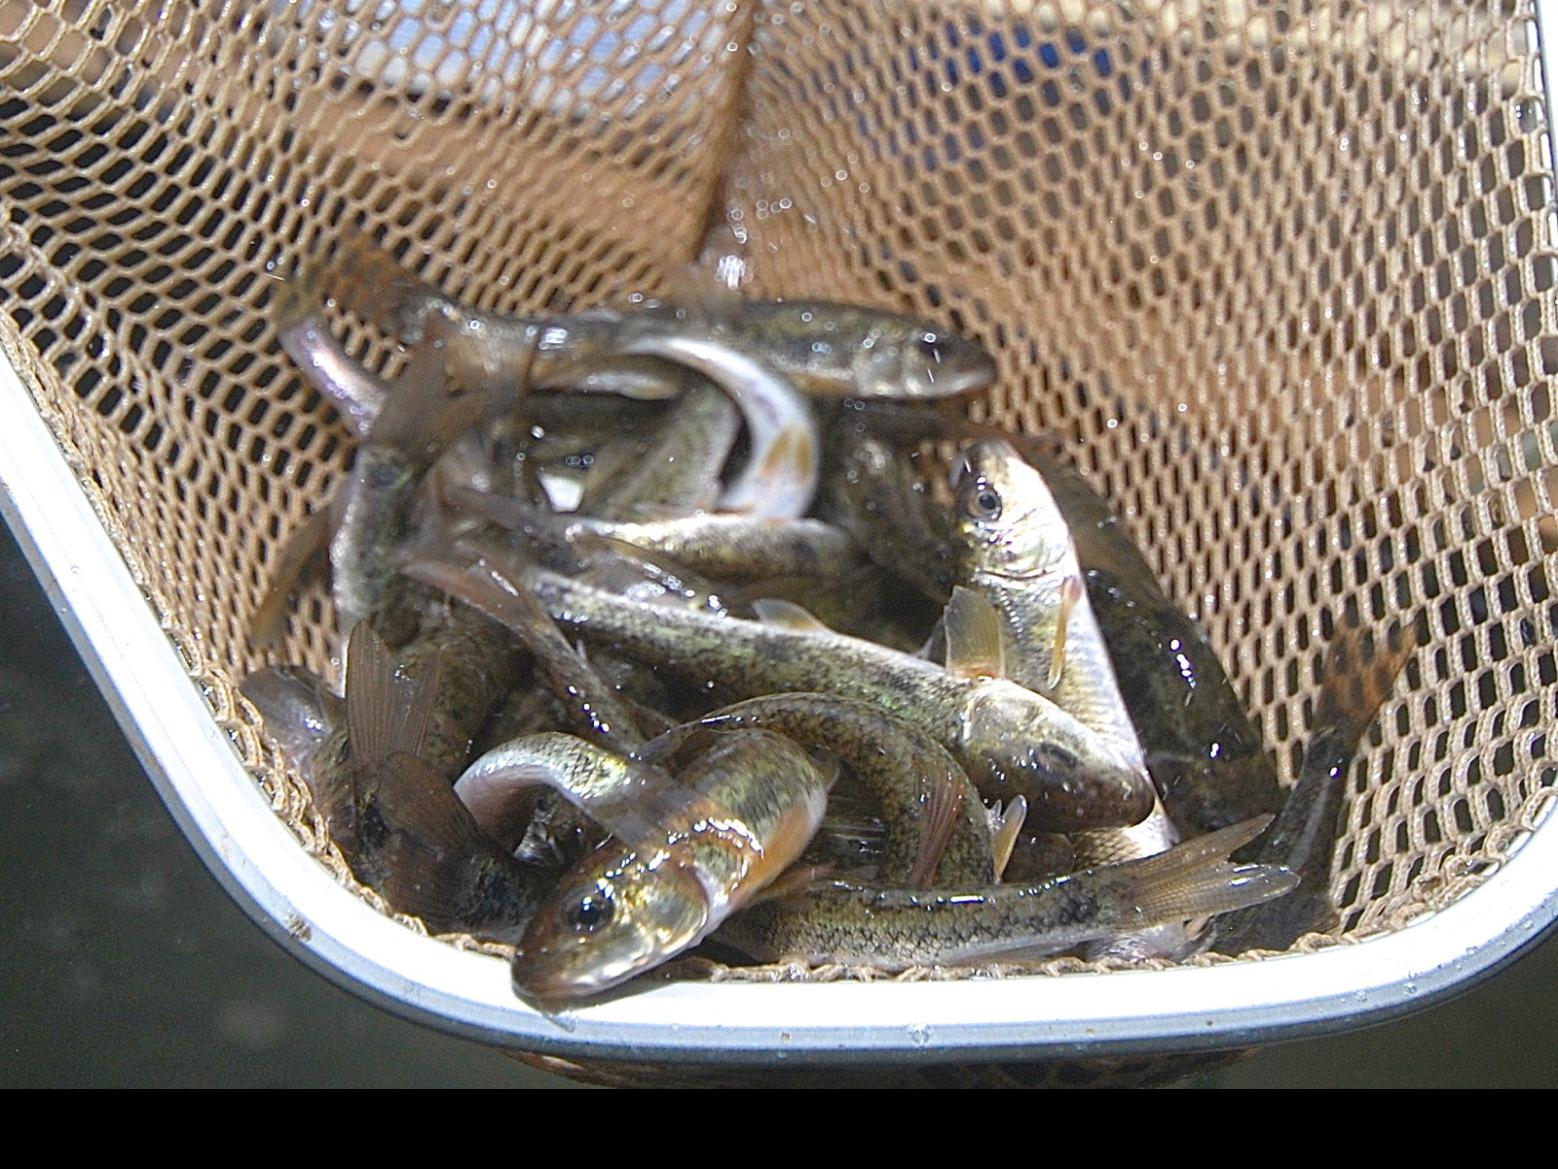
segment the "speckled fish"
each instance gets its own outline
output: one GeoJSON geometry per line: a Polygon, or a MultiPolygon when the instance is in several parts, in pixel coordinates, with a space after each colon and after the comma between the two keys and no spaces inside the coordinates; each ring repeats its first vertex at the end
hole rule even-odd
{"type": "MultiPolygon", "coordinates": [[[[515,586],[530,588],[561,624],[688,678],[739,697],[784,691],[821,691],[871,702],[931,735],[956,757],[986,798],[1003,800],[1022,795],[1035,822],[1076,830],[1136,823],[1149,813],[1154,798],[1151,784],[1115,747],[1048,700],[1005,679],[958,672],[828,630],[791,605],[765,606],[769,621],[744,621],[627,601],[534,566],[513,565],[515,586]]],[[[422,580],[423,568],[413,561],[405,571],[422,580]]]]}
{"type": "Polygon", "coordinates": [[[484,836],[450,788],[447,775],[427,761],[424,752],[439,690],[438,674],[414,682],[399,671],[395,659],[365,622],[353,629],[348,654],[344,707],[318,682],[295,670],[265,670],[249,677],[241,689],[265,716],[267,733],[277,740],[307,781],[326,824],[359,881],[379,891],[396,911],[420,916],[434,932],[465,931],[511,939],[527,922],[547,883],[547,872],[520,863],[484,836]]]}
{"type": "Polygon", "coordinates": [[[429,467],[486,409],[487,399],[479,393],[448,393],[441,342],[432,338],[417,351],[374,422],[366,442],[358,449],[351,472],[334,498],[330,555],[333,594],[340,622],[348,628],[378,612],[395,578],[395,560],[406,537],[409,509],[417,488],[429,467]]]}
{"type": "Polygon", "coordinates": [[[833,429],[830,443],[836,452],[833,468],[827,476],[827,517],[846,530],[879,566],[911,583],[935,604],[945,605],[955,580],[955,566],[945,518],[940,509],[926,506],[926,497],[908,456],[883,439],[864,433],[852,410],[833,429]]]}
{"type": "Polygon", "coordinates": [[[815,583],[855,573],[866,563],[849,535],[837,527],[813,519],[781,519],[719,513],[709,513],[635,522],[602,520],[591,516],[560,515],[508,498],[454,488],[446,494],[453,504],[509,529],[573,542],[587,536],[614,541],[670,559],[698,573],[727,581],[751,581],[783,576],[806,576],[815,583]]]}
{"type": "Polygon", "coordinates": [[[643,301],[629,310],[598,310],[574,315],[526,318],[486,314],[453,302],[359,239],[348,242],[330,273],[352,308],[415,344],[434,315],[445,319],[460,335],[461,365],[501,377],[515,350],[533,344],[537,348],[536,384],[579,384],[581,371],[595,377],[590,387],[671,397],[677,378],[668,376],[664,388],[654,385],[651,365],[634,370],[641,380],[626,388],[613,384],[611,368],[599,364],[599,358],[635,350],[649,357],[639,344],[653,335],[699,337],[728,351],[747,354],[807,395],[832,397],[945,398],[989,387],[996,378],[995,361],[983,348],[945,328],[907,316],[856,305],[811,300],[741,301],[701,308],[643,301]]]}
{"type": "Polygon", "coordinates": [[[745,464],[718,498],[718,509],[763,517],[794,518],[806,514],[815,493],[820,467],[820,444],[816,423],[808,404],[791,382],[760,358],[731,346],[731,339],[716,332],[646,330],[626,333],[614,352],[627,356],[657,357],[695,370],[718,386],[740,410],[748,435],[749,453],[745,464]]]}
{"type": "Polygon", "coordinates": [[[715,505],[721,490],[721,473],[740,431],[741,421],[736,407],[722,391],[687,370],[687,387],[638,459],[612,476],[593,475],[586,484],[578,510],[604,521],[628,521],[661,518],[709,510],[715,505]]]}
{"type": "Polygon", "coordinates": [[[1187,842],[1153,857],[1083,870],[1031,885],[1006,885],[984,888],[939,888],[923,891],[866,887],[836,881],[757,905],[728,922],[718,939],[762,961],[804,961],[813,965],[843,963],[895,971],[917,966],[952,965],[1043,957],[1163,924],[1243,908],[1283,896],[1296,885],[1296,877],[1280,868],[1264,865],[1233,865],[1225,858],[1263,830],[1268,817],[1187,842]]]}
{"type": "Polygon", "coordinates": [[[868,704],[834,695],[801,692],[755,698],[712,712],[692,727],[724,732],[749,729],[773,730],[806,746],[824,749],[848,765],[882,810],[885,827],[878,881],[922,888],[939,874],[943,883],[993,884],[999,874],[986,810],[964,772],[946,750],[922,732],[868,704]]]}
{"type": "Polygon", "coordinates": [[[772,883],[809,843],[825,811],[827,791],[837,773],[788,740],[766,732],[748,731],[720,736],[681,772],[679,785],[657,788],[643,801],[644,821],[627,839],[612,839],[565,879],[537,911],[517,948],[512,969],[514,987],[520,995],[550,1004],[605,991],[699,943],[757,893],[772,883]]]}

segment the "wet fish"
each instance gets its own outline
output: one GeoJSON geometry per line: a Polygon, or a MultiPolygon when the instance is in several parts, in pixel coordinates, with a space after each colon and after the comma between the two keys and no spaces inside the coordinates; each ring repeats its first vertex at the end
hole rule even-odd
{"type": "MultiPolygon", "coordinates": [[[[1042,475],[1005,440],[984,439],[967,445],[959,461],[954,528],[960,579],[998,612],[1004,656],[1000,669],[1015,681],[1045,693],[1090,728],[1113,739],[1146,772],[1145,756],[1115,676],[1114,664],[1084,587],[1082,570],[1069,527],[1042,475]]],[[[1078,833],[1071,837],[1076,861],[1083,866],[1122,862],[1163,852],[1181,841],[1181,834],[1159,800],[1142,823],[1125,828],[1078,833]]],[[[1173,956],[1189,950],[1191,939],[1179,923],[1170,923],[1151,932],[1109,941],[1112,951],[1173,956]]],[[[961,616],[958,609],[969,598],[960,586],[948,611],[948,623],[961,616]]]]}
{"type": "Polygon", "coordinates": [[[351,472],[338,491],[332,505],[333,532],[330,542],[333,596],[342,626],[349,628],[379,612],[396,577],[395,561],[407,536],[411,504],[424,475],[441,454],[483,414],[489,400],[482,394],[450,391],[446,378],[441,341],[430,339],[415,354],[374,421],[367,440],[358,449],[351,472]]]}
{"type": "Polygon", "coordinates": [[[858,406],[854,416],[902,444],[934,436],[961,442],[985,437],[1010,442],[1041,472],[1072,532],[1091,605],[1114,664],[1119,686],[1170,818],[1191,834],[1210,832],[1281,808],[1284,797],[1266,747],[1209,641],[1193,620],[1164,594],[1152,569],[1108,503],[1061,454],[1057,441],[1044,436],[1015,436],[988,426],[878,402],[858,406]]]}
{"type": "Polygon", "coordinates": [[[942,510],[930,506],[909,457],[881,438],[862,432],[851,411],[834,429],[832,445],[840,450],[827,480],[828,517],[847,531],[881,568],[909,582],[935,604],[945,605],[957,576],[948,529],[942,510]]]}
{"type": "Polygon", "coordinates": [[[578,510],[604,521],[652,520],[710,510],[715,504],[721,491],[721,472],[740,432],[741,418],[734,404],[721,390],[687,371],[688,386],[637,460],[610,478],[596,475],[586,485],[578,510]]]}
{"type": "Polygon", "coordinates": [[[652,356],[692,368],[718,386],[736,404],[746,425],[750,450],[745,464],[719,497],[718,509],[764,517],[791,518],[802,516],[809,509],[819,477],[820,447],[816,423],[807,402],[787,379],[759,358],[730,345],[730,340],[717,332],[677,331],[639,331],[627,335],[616,351],[626,356],[652,356]]]}
{"type": "Polygon", "coordinates": [[[438,675],[414,681],[400,672],[393,656],[365,622],[354,628],[349,645],[344,705],[329,698],[323,684],[296,671],[263,670],[245,680],[242,690],[265,716],[267,733],[276,739],[302,773],[331,834],[360,882],[379,891],[396,911],[421,917],[434,932],[470,931],[501,939],[514,937],[530,917],[546,884],[546,872],[520,863],[485,837],[450,788],[449,780],[423,754],[439,690],[438,675]]]}
{"type": "MultiPolygon", "coordinates": [[[[794,690],[821,691],[871,702],[931,735],[956,757],[987,799],[1024,796],[1036,824],[1061,825],[1066,831],[1139,822],[1151,809],[1152,784],[1109,743],[1044,698],[1005,679],[958,672],[828,630],[791,606],[765,606],[768,621],[751,622],[626,601],[545,570],[514,564],[512,585],[530,589],[561,624],[695,681],[740,696],[794,690]]],[[[407,574],[421,580],[426,569],[413,561],[407,574]]]]}
{"type": "MultiPolygon", "coordinates": [[[[458,363],[500,377],[514,350],[534,343],[537,350],[536,383],[543,385],[578,383],[583,375],[595,376],[593,387],[628,392],[612,382],[610,364],[650,336],[698,336],[729,351],[747,354],[807,395],[832,397],[941,398],[967,394],[993,384],[997,371],[993,358],[982,347],[945,328],[911,317],[861,306],[814,300],[736,301],[706,306],[674,305],[645,300],[627,311],[603,309],[565,316],[503,317],[457,304],[360,239],[347,244],[329,272],[336,287],[354,309],[412,343],[419,342],[428,320],[441,316],[460,335],[458,363]]],[[[642,365],[634,373],[647,382],[638,392],[657,392],[642,365]]]]}
{"type": "Polygon", "coordinates": [[[649,554],[667,557],[697,573],[728,581],[750,581],[790,575],[806,577],[814,584],[858,571],[866,563],[852,539],[843,530],[817,520],[765,518],[742,514],[707,513],[636,522],[603,520],[591,516],[560,515],[511,499],[453,488],[447,495],[454,504],[510,529],[570,542],[589,536],[625,544],[649,554]]]}
{"type": "Polygon", "coordinates": [[[835,769],[820,764],[791,741],[766,732],[748,731],[720,736],[680,774],[681,784],[654,791],[641,831],[607,843],[566,879],[536,912],[515,953],[511,976],[518,994],[548,1003],[592,995],[611,988],[697,944],[762,889],[770,885],[803,850],[821,822],[835,769]]]}
{"type": "Polygon", "coordinates": [[[939,874],[942,883],[992,884],[997,876],[988,817],[976,790],[951,755],[924,733],[866,703],[833,695],[800,692],[759,697],[712,712],[693,726],[713,730],[763,729],[778,732],[804,745],[825,749],[851,768],[881,808],[885,825],[879,881],[922,888],[939,874]]]}
{"type": "Polygon", "coordinates": [[[834,882],[757,905],[729,921],[718,939],[759,960],[862,965],[892,971],[918,966],[951,965],[1042,957],[1163,924],[1259,904],[1287,894],[1298,882],[1292,874],[1271,865],[1231,865],[1226,857],[1259,833],[1269,821],[1264,818],[1192,840],[1153,857],[1079,871],[1034,884],[912,890],[877,888],[834,882]]]}

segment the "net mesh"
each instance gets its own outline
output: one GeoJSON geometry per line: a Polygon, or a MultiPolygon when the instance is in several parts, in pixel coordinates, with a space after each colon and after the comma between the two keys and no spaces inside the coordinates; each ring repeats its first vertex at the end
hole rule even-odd
{"type": "MultiPolygon", "coordinates": [[[[372,235],[404,265],[459,298],[499,311],[581,308],[662,286],[697,258],[755,295],[822,295],[947,319],[998,354],[1002,378],[973,414],[1066,437],[1082,471],[1114,501],[1172,597],[1202,621],[1291,783],[1307,734],[1324,643],[1343,614],[1417,623],[1428,632],[1351,773],[1346,832],[1332,878],[1347,938],[1394,927],[1476,884],[1536,822],[1557,776],[1545,732],[1558,718],[1558,611],[1547,585],[1558,553],[1551,167],[1531,5],[1149,0],[1116,3],[692,3],[688,0],[365,0],[150,4],[0,0],[0,338],[219,720],[306,846],[351,880],[234,683],[262,663],[243,635],[288,534],[325,501],[352,455],[345,428],[278,349],[269,311],[286,273],[354,231],[372,235]]],[[[327,593],[312,592],[272,657],[330,672],[338,645],[327,593]]],[[[341,319],[348,348],[376,371],[400,360],[384,337],[341,319]]]]}

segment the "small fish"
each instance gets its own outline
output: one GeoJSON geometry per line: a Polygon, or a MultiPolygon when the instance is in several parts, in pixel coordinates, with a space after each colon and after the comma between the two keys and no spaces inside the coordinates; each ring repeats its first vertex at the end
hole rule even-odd
{"type": "Polygon", "coordinates": [[[698,306],[643,302],[631,310],[600,309],[581,314],[525,318],[483,313],[456,303],[411,275],[361,238],[348,242],[329,272],[335,289],[357,311],[411,343],[419,342],[427,321],[440,316],[457,330],[457,365],[500,372],[515,351],[533,343],[537,350],[537,385],[575,384],[594,389],[672,396],[680,389],[674,374],[658,385],[648,363],[634,369],[635,382],[624,384],[614,378],[619,357],[649,335],[700,336],[730,351],[745,353],[809,396],[932,399],[963,395],[992,385],[998,372],[993,358],[980,346],[928,321],[862,306],[810,300],[739,301],[698,306]]]}
{"type": "Polygon", "coordinates": [[[692,726],[714,730],[764,729],[778,732],[806,746],[824,749],[849,766],[880,807],[885,827],[879,881],[923,888],[939,873],[943,883],[991,884],[997,875],[986,811],[965,773],[947,751],[922,732],[866,703],[833,695],[800,692],[756,698],[712,712],[692,726]]]}
{"type": "Polygon", "coordinates": [[[604,521],[626,521],[664,518],[711,510],[721,491],[721,472],[740,432],[741,418],[734,404],[721,390],[687,370],[688,386],[636,461],[609,478],[596,473],[586,485],[578,510],[604,521]]]}
{"type": "MultiPolygon", "coordinates": [[[[1005,440],[984,439],[966,446],[957,469],[954,528],[960,579],[999,613],[1005,676],[1046,694],[1092,729],[1112,738],[1146,772],[1145,756],[1117,682],[1113,661],[1083,584],[1083,574],[1069,526],[1042,475],[1005,440]]],[[[1124,828],[1076,833],[1072,838],[1076,862],[1084,866],[1122,862],[1161,853],[1179,843],[1182,835],[1158,799],[1144,822],[1124,828]]],[[[1174,957],[1190,950],[1192,938],[1180,923],[1170,923],[1149,933],[1109,940],[1110,951],[1174,957]]],[[[954,592],[952,605],[966,604],[970,597],[961,585],[954,592]]]]}
{"type": "Polygon", "coordinates": [[[516,950],[512,968],[513,985],[521,996],[549,1003],[593,995],[614,987],[697,944],[783,872],[808,844],[822,819],[836,768],[820,764],[790,740],[760,730],[721,735],[680,774],[681,785],[655,791],[641,831],[608,842],[565,879],[537,911],[516,950]]]}
{"type": "Polygon", "coordinates": [[[827,517],[847,531],[879,567],[906,580],[937,605],[945,605],[955,582],[956,569],[944,511],[929,504],[909,457],[883,439],[861,432],[851,410],[834,430],[831,445],[840,449],[827,480],[827,517]]]}
{"type": "Polygon", "coordinates": [[[434,932],[471,932],[502,939],[514,937],[530,917],[546,885],[546,871],[521,864],[486,838],[451,790],[448,779],[423,756],[439,688],[437,674],[415,682],[401,673],[393,656],[365,622],[353,628],[348,653],[344,709],[317,680],[310,681],[298,671],[264,670],[246,679],[241,689],[265,716],[267,732],[283,747],[308,782],[316,805],[358,881],[379,891],[396,911],[421,917],[434,932]]]}
{"type": "Polygon", "coordinates": [[[560,515],[508,498],[453,488],[447,495],[452,502],[506,528],[568,541],[590,536],[625,544],[650,554],[667,557],[696,573],[730,581],[749,581],[788,576],[805,576],[815,583],[856,572],[865,563],[852,539],[843,530],[818,520],[765,518],[744,514],[707,513],[636,522],[603,520],[590,516],[560,515]]]}
{"type": "Polygon", "coordinates": [[[813,965],[842,963],[895,971],[913,967],[1038,958],[1170,923],[1260,904],[1292,891],[1298,879],[1281,868],[1265,865],[1233,865],[1225,858],[1264,829],[1270,818],[1260,818],[1146,858],[1083,870],[1034,884],[913,890],[870,887],[834,882],[755,905],[726,924],[718,939],[761,961],[804,961],[813,965]]]}
{"type": "MultiPolygon", "coordinates": [[[[704,685],[721,688],[736,697],[795,690],[820,691],[871,702],[927,733],[955,756],[987,799],[1024,796],[1035,822],[1070,830],[1131,824],[1148,815],[1154,798],[1150,782],[1111,744],[1046,699],[1005,679],[938,665],[828,630],[792,605],[763,605],[767,621],[749,621],[627,601],[537,567],[504,563],[514,588],[529,588],[561,624],[704,685]]],[[[414,561],[405,571],[419,580],[425,568],[414,561]]]]}
{"type": "Polygon", "coordinates": [[[272,315],[279,343],[319,391],[325,395],[336,408],[348,430],[357,438],[366,437],[390,393],[385,384],[349,355],[331,333],[320,310],[322,267],[316,260],[284,285],[272,315]]]}
{"type": "Polygon", "coordinates": [[[428,469],[486,411],[488,399],[479,393],[449,393],[441,342],[433,338],[416,352],[373,423],[367,440],[358,448],[352,470],[333,500],[330,551],[333,595],[341,625],[349,628],[379,612],[396,578],[395,562],[407,535],[410,510],[416,491],[428,469]]]}
{"type": "Polygon", "coordinates": [[[1042,474],[1072,533],[1091,605],[1115,667],[1119,687],[1171,820],[1193,834],[1213,831],[1261,814],[1275,813],[1284,803],[1275,768],[1262,740],[1209,641],[1193,620],[1163,593],[1155,574],[1110,506],[1062,455],[1056,441],[1046,436],[1015,436],[989,426],[883,403],[861,404],[853,413],[863,424],[892,437],[895,445],[912,444],[932,436],[960,442],[986,438],[1013,444],[1042,474]]]}
{"type": "Polygon", "coordinates": [[[795,518],[807,513],[818,482],[820,455],[817,427],[808,404],[792,384],[762,360],[734,347],[721,335],[679,331],[643,331],[623,341],[617,351],[627,356],[652,356],[689,367],[715,383],[739,409],[747,430],[750,450],[745,465],[719,498],[718,509],[764,517],[795,518]]]}
{"type": "Polygon", "coordinates": [[[497,840],[519,843],[533,811],[536,788],[545,787],[557,793],[612,835],[636,839],[642,835],[645,814],[663,789],[674,786],[669,776],[652,765],[569,734],[547,731],[518,738],[490,749],[464,770],[453,788],[485,833],[497,840]]]}

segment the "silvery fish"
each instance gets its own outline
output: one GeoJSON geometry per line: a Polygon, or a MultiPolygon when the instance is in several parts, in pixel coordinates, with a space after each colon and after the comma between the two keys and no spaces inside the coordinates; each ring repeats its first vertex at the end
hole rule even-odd
{"type": "Polygon", "coordinates": [[[1283,801],[1272,759],[1205,634],[1161,589],[1153,570],[1106,501],[1059,452],[1054,439],[1011,435],[988,426],[880,403],[858,405],[855,417],[903,446],[933,436],[961,442],[982,437],[1012,443],[1041,472],[1072,532],[1091,604],[1113,660],[1119,685],[1169,815],[1189,833],[1221,829],[1259,814],[1276,813],[1283,801]]]}
{"type": "MultiPolygon", "coordinates": [[[[1117,682],[1113,663],[1084,587],[1082,570],[1069,527],[1042,475],[1005,440],[985,439],[965,446],[955,471],[954,543],[962,582],[998,613],[1004,657],[999,670],[1016,681],[1043,692],[1094,730],[1113,739],[1146,772],[1145,757],[1117,682]]],[[[1145,821],[1126,828],[1075,834],[1072,839],[1077,864],[1090,865],[1121,862],[1160,853],[1180,842],[1179,832],[1159,800],[1145,821]]],[[[1192,940],[1176,922],[1144,936],[1113,943],[1153,955],[1176,955],[1188,950],[1192,940]]],[[[949,638],[953,623],[973,599],[960,585],[948,610],[949,638]]]]}
{"type": "Polygon", "coordinates": [[[757,893],[772,883],[806,847],[822,818],[836,768],[821,764],[788,739],[759,730],[720,735],[680,773],[678,781],[642,794],[638,827],[607,842],[563,881],[536,912],[515,953],[512,974],[516,992],[548,1004],[605,991],[699,943],[757,893]]]}

